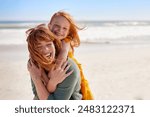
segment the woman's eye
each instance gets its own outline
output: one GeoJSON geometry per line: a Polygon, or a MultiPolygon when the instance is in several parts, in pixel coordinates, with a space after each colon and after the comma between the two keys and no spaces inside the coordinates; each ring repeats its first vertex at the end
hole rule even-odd
{"type": "Polygon", "coordinates": [[[35,49],[40,50],[42,49],[42,47],[38,47],[35,49]]]}
{"type": "Polygon", "coordinates": [[[49,46],[49,47],[53,45],[51,44],[46,45],[49,46]]]}

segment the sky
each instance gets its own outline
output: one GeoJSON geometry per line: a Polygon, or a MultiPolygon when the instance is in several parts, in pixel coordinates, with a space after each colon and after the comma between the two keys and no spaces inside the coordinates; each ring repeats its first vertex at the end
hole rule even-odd
{"type": "Polygon", "coordinates": [[[30,20],[49,20],[52,15],[56,12],[60,10],[63,10],[70,13],[76,21],[77,20],[146,20],[150,21],[150,0],[0,0],[0,21],[11,20],[9,21],[16,20],[30,20]]]}

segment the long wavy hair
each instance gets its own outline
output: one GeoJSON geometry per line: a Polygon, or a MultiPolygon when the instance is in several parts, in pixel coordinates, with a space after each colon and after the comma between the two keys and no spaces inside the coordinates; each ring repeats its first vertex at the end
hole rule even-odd
{"type": "Polygon", "coordinates": [[[55,57],[57,57],[57,55],[58,55],[61,48],[61,44],[60,40],[56,39],[52,32],[47,28],[45,24],[39,24],[41,25],[36,26],[38,27],[32,28],[26,31],[27,37],[28,48],[30,55],[30,56],[33,61],[37,66],[39,65],[43,68],[47,70],[49,70],[54,61],[52,60],[50,60],[46,58],[41,54],[38,52],[37,47],[38,43],[41,41],[45,41],[47,42],[52,41],[54,44],[56,50],[56,54],[55,57]]]}
{"type": "Polygon", "coordinates": [[[78,34],[78,30],[82,30],[83,28],[78,27],[75,23],[72,17],[69,13],[63,11],[59,11],[55,13],[52,17],[49,23],[50,25],[51,23],[55,17],[61,16],[65,18],[69,21],[70,25],[70,28],[68,36],[71,40],[71,46],[74,47],[78,47],[80,44],[80,39],[78,34]]]}

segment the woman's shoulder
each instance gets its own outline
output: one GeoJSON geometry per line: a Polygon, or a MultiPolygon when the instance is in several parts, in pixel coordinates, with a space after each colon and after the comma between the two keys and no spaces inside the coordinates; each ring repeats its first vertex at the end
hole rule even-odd
{"type": "Polygon", "coordinates": [[[73,59],[68,57],[68,64],[72,64],[71,65],[68,71],[68,72],[72,70],[73,70],[73,74],[78,75],[80,75],[80,71],[76,63],[73,59]]]}
{"type": "Polygon", "coordinates": [[[71,87],[76,85],[80,80],[80,72],[78,67],[74,61],[70,58],[68,58],[68,64],[72,64],[71,65],[68,71],[67,72],[67,73],[73,70],[73,71],[63,82],[58,85],[60,87],[71,87]]]}
{"type": "Polygon", "coordinates": [[[79,71],[78,66],[74,60],[72,58],[68,57],[68,64],[71,64],[72,67],[74,68],[74,67],[78,69],[79,71]]]}

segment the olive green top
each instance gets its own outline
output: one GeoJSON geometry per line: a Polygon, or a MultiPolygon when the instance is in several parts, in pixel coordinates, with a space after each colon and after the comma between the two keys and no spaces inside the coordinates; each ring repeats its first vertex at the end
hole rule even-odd
{"type": "MultiPolygon", "coordinates": [[[[72,69],[73,71],[73,73],[67,77],[64,81],[57,85],[57,86],[56,90],[52,93],[49,94],[48,99],[49,100],[80,100],[82,99],[82,95],[80,91],[80,78],[81,80],[80,76],[80,72],[77,65],[76,64],[73,60],[69,58],[68,61],[69,64],[71,64],[71,66],[67,72],[71,71],[72,69]]],[[[35,99],[39,99],[38,98],[35,86],[33,83],[34,82],[30,82],[32,83],[32,89],[35,96],[34,100],[35,99]]]]}

